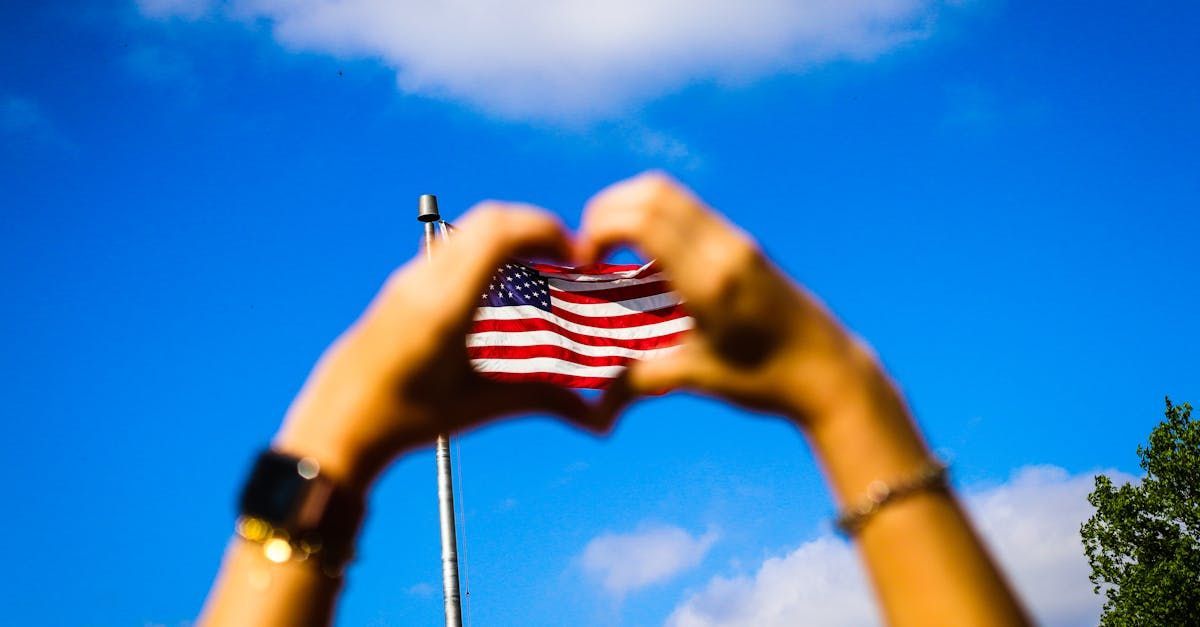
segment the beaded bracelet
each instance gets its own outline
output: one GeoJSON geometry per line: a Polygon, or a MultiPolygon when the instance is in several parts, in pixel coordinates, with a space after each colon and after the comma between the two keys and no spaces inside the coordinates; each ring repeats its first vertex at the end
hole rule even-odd
{"type": "Polygon", "coordinates": [[[834,522],[838,530],[847,536],[853,536],[872,517],[887,504],[921,491],[947,488],[948,467],[944,463],[935,460],[930,462],[918,472],[897,482],[890,484],[881,480],[872,481],[868,486],[866,497],[855,506],[846,508],[838,514],[834,522]]]}

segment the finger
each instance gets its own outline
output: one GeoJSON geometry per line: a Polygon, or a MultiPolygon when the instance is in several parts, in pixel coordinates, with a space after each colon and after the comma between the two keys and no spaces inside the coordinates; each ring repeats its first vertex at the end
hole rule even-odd
{"type": "Polygon", "coordinates": [[[605,388],[603,394],[592,406],[589,421],[595,428],[597,432],[606,433],[610,431],[615,423],[617,416],[638,397],[628,385],[628,369],[626,369],[605,388]]]}
{"type": "Polygon", "coordinates": [[[660,263],[670,276],[672,283],[685,298],[703,307],[724,285],[724,279],[736,275],[756,252],[753,242],[746,234],[695,198],[688,190],[664,175],[650,173],[619,183],[603,191],[588,203],[576,247],[577,258],[587,263],[597,261],[611,248],[628,243],[660,263]]]}
{"type": "Polygon", "coordinates": [[[674,390],[689,387],[694,383],[695,350],[686,344],[679,347],[673,352],[649,360],[632,362],[626,370],[606,388],[601,398],[592,408],[592,421],[607,430],[626,407],[640,397],[648,395],[662,395],[674,390]]]}
{"type": "Polygon", "coordinates": [[[540,254],[560,258],[570,256],[569,237],[559,220],[544,210],[527,205],[488,202],[476,206],[466,215],[447,242],[433,251],[431,261],[417,259],[393,273],[371,308],[369,318],[390,329],[405,328],[415,316],[433,332],[442,324],[457,326],[463,324],[478,303],[480,293],[498,266],[507,258],[520,254],[540,254]]]}
{"type": "Polygon", "coordinates": [[[576,249],[577,259],[584,263],[593,263],[601,260],[608,251],[620,245],[631,244],[649,257],[670,257],[679,244],[677,233],[678,215],[687,213],[687,205],[696,200],[679,185],[668,177],[658,173],[647,173],[611,185],[592,198],[586,205],[576,249]]]}
{"type": "Polygon", "coordinates": [[[651,394],[660,395],[692,384],[698,357],[690,345],[682,344],[673,351],[647,360],[633,361],[627,369],[626,377],[628,387],[634,394],[641,395],[651,394]]]}
{"type": "Polygon", "coordinates": [[[574,424],[587,425],[591,419],[591,412],[586,402],[576,392],[545,382],[500,382],[480,376],[473,389],[473,401],[480,409],[480,420],[517,414],[527,414],[532,413],[553,415],[565,419],[574,424]]]}
{"type": "Polygon", "coordinates": [[[521,255],[546,255],[561,259],[569,258],[571,251],[570,239],[559,219],[546,210],[530,205],[489,201],[478,205],[468,212],[448,242],[434,259],[440,263],[443,280],[455,286],[482,287],[504,260],[521,255]]]}

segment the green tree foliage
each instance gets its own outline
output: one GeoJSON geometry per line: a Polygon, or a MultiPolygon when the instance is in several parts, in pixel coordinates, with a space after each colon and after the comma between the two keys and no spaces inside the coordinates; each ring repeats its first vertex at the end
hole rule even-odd
{"type": "Polygon", "coordinates": [[[1148,446],[1136,449],[1145,476],[1139,484],[1114,485],[1106,475],[1095,477],[1095,490],[1087,497],[1097,512],[1081,526],[1081,533],[1092,572],[1090,576],[1095,592],[1107,596],[1101,625],[1200,625],[1200,420],[1192,420],[1190,404],[1174,405],[1166,399],[1165,419],[1151,432],[1148,446]]]}

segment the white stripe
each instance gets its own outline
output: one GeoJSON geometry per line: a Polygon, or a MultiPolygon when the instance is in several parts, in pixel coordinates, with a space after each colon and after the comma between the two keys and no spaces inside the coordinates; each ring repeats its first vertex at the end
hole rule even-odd
{"type": "Polygon", "coordinates": [[[694,321],[689,317],[683,317],[662,322],[626,328],[602,328],[574,323],[534,306],[522,305],[497,307],[484,306],[477,309],[474,320],[512,320],[538,318],[552,322],[569,331],[598,337],[618,339],[641,339],[660,336],[691,329],[694,321]]]}
{"type": "Polygon", "coordinates": [[[547,277],[552,289],[574,292],[582,292],[633,286],[666,280],[660,272],[645,277],[618,279],[608,281],[584,282],[559,279],[552,275],[547,277]]]}
{"type": "Polygon", "coordinates": [[[551,300],[554,307],[581,315],[592,317],[610,317],[649,312],[673,306],[683,302],[676,293],[672,292],[614,302],[584,304],[565,301],[552,297],[551,300]]]}
{"type": "Polygon", "coordinates": [[[539,357],[522,359],[472,359],[471,363],[475,370],[481,372],[532,373],[557,373],[585,377],[594,377],[613,378],[619,375],[625,368],[624,366],[583,366],[576,363],[554,358],[539,357]]]}
{"type": "Polygon", "coordinates": [[[662,356],[678,349],[678,345],[655,349],[633,349],[615,346],[594,346],[580,343],[551,331],[502,332],[495,331],[468,334],[467,339],[467,347],[524,346],[557,346],[582,355],[600,357],[629,357],[635,359],[645,359],[662,356]]]}
{"type": "Polygon", "coordinates": [[[593,281],[611,281],[617,279],[623,279],[637,277],[638,274],[643,272],[653,264],[653,260],[636,269],[602,274],[587,274],[563,272],[541,271],[544,276],[574,281],[592,282],[593,281]]]}

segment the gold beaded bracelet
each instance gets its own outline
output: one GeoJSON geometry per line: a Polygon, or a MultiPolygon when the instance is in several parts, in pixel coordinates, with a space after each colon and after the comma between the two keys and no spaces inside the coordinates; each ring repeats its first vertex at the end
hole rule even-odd
{"type": "Polygon", "coordinates": [[[891,484],[881,480],[875,480],[868,485],[866,497],[855,506],[844,509],[835,519],[835,525],[845,536],[852,536],[860,530],[865,523],[887,504],[918,492],[945,489],[947,485],[948,467],[942,462],[935,460],[927,463],[925,467],[913,475],[891,484]]]}

